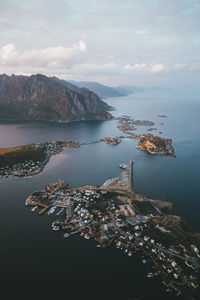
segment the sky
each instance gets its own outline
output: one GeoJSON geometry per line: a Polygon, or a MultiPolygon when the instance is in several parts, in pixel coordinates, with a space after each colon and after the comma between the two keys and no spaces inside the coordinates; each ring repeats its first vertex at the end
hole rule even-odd
{"type": "Polygon", "coordinates": [[[123,85],[144,86],[198,86],[200,81],[200,0],[57,0],[0,0],[0,73],[29,75],[39,73],[49,76],[56,76],[67,80],[88,81],[96,81],[111,86],[123,85]]]}

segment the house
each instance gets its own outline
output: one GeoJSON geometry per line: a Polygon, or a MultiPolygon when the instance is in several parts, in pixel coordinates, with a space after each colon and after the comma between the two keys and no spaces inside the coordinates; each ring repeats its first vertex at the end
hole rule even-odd
{"type": "Polygon", "coordinates": [[[177,264],[175,261],[172,261],[171,265],[175,268],[176,268],[177,264]]]}

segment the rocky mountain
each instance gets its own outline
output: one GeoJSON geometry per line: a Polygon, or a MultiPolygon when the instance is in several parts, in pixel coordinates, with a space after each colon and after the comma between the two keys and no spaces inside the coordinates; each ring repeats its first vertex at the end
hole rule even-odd
{"type": "Polygon", "coordinates": [[[99,98],[96,94],[85,88],[80,88],[72,84],[54,77],[47,77],[40,74],[29,76],[14,75],[10,76],[4,74],[0,76],[0,119],[9,119],[32,120],[64,121],[89,120],[103,120],[112,118],[112,115],[107,111],[109,107],[106,103],[99,98]]]}
{"type": "Polygon", "coordinates": [[[92,91],[102,98],[111,97],[117,97],[126,96],[130,93],[133,93],[133,91],[126,90],[125,88],[117,87],[112,87],[106,86],[102,84],[95,82],[84,82],[86,81],[80,82],[74,81],[70,81],[70,83],[72,83],[80,87],[84,87],[92,91]]]}

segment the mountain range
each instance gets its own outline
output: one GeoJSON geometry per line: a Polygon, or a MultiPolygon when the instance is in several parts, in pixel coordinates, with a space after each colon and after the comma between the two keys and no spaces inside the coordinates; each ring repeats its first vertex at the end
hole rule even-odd
{"type": "Polygon", "coordinates": [[[63,122],[83,120],[100,120],[111,119],[112,115],[108,112],[109,108],[107,104],[103,101],[93,92],[85,88],[81,88],[63,80],[58,79],[57,77],[48,77],[40,74],[28,76],[14,75],[9,76],[3,73],[0,77],[0,119],[37,120],[58,121],[63,122]]]}
{"type": "Polygon", "coordinates": [[[144,92],[163,91],[169,90],[172,88],[159,86],[145,87],[140,86],[142,87],[129,86],[121,85],[114,87],[104,85],[96,82],[86,81],[81,81],[81,82],[69,80],[68,82],[69,82],[81,88],[86,88],[92,91],[97,94],[100,98],[115,97],[121,97],[136,93],[137,92],[144,92]]]}
{"type": "Polygon", "coordinates": [[[106,86],[102,84],[96,82],[92,82],[82,81],[83,82],[74,81],[70,80],[69,82],[81,88],[86,88],[92,91],[97,94],[100,98],[115,97],[119,97],[126,96],[129,94],[135,92],[129,90],[124,87],[114,87],[106,86]]]}

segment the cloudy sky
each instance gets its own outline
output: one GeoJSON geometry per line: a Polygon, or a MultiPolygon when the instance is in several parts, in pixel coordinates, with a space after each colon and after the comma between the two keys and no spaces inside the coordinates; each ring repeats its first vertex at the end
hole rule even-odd
{"type": "Polygon", "coordinates": [[[0,73],[15,74],[25,74],[42,73],[50,76],[55,75],[61,78],[85,81],[95,81],[114,86],[120,84],[143,86],[160,85],[164,86],[183,85],[198,85],[200,78],[200,0],[0,0],[0,73]]]}

